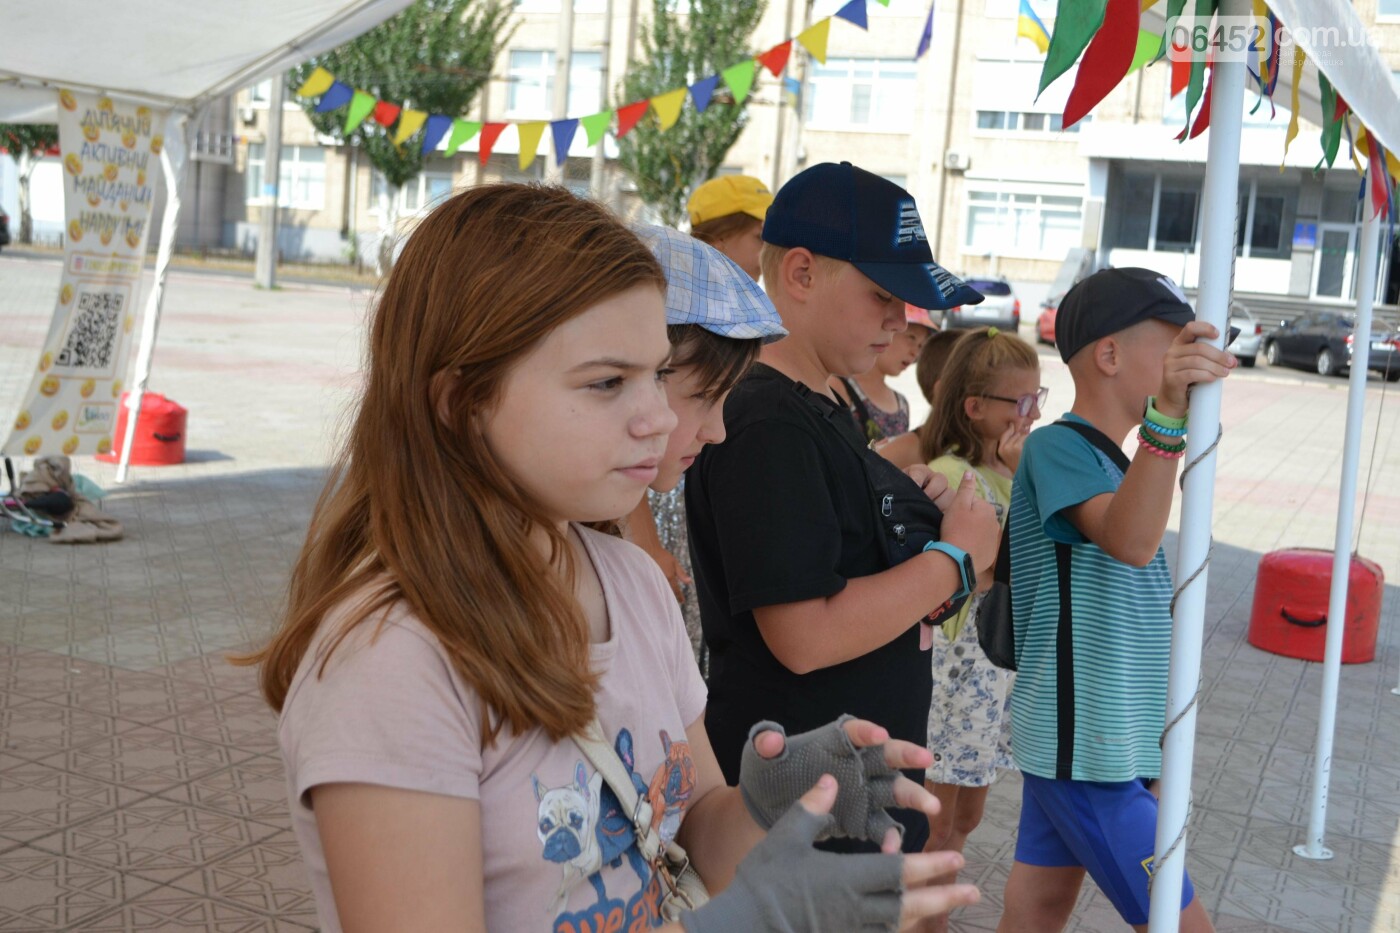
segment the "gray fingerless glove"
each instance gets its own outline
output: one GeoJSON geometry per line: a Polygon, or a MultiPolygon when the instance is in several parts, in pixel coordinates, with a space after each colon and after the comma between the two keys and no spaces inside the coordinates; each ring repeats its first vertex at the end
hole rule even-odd
{"type": "Polygon", "coordinates": [[[899,772],[885,763],[883,746],[856,748],[841,726],[855,717],[845,715],[828,725],[789,738],[781,725],[764,721],[753,726],[742,754],[739,783],[742,798],[755,822],[767,829],[825,774],[831,774],[838,782],[838,796],[831,814],[836,818],[830,831],[818,837],[819,841],[832,836],[863,839],[880,845],[891,826],[903,834],[903,827],[885,812],[885,808],[895,806],[894,785],[899,772]],[[753,741],[760,732],[770,730],[785,735],[785,751],[775,758],[765,759],[757,752],[753,741]]]}
{"type": "Polygon", "coordinates": [[[738,866],[731,886],[695,911],[682,914],[681,923],[687,933],[848,933],[852,931],[896,931],[901,911],[903,856],[895,854],[839,854],[817,851],[811,844],[831,826],[832,816],[812,814],[799,804],[792,807],[738,866]]]}

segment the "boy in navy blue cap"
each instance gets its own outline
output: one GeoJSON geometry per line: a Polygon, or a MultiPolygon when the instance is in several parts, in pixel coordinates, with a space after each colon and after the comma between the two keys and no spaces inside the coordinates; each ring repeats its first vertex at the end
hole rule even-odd
{"type": "MultiPolygon", "coordinates": [[[[883,550],[877,512],[869,493],[864,456],[878,460],[827,386],[831,376],[863,373],[906,325],[905,302],[931,310],[980,301],[982,297],[940,267],[930,253],[913,197],[896,184],[845,163],[816,165],[790,180],[777,194],[764,224],[763,283],[791,335],[763,349],[759,362],[725,404],[726,442],[705,448],[689,474],[686,493],[694,571],[711,662],[707,731],[726,778],[734,784],[750,726],[758,720],[775,720],[792,732],[813,729],[847,713],[882,724],[893,738],[924,744],[931,686],[929,657],[920,651],[920,619],[975,586],[975,576],[993,564],[999,527],[990,506],[975,496],[970,481],[954,494],[940,477],[927,486],[945,511],[939,543],[892,568],[883,550]]],[[[893,810],[904,827],[904,850],[919,851],[928,835],[927,819],[912,810],[893,810]]]]}
{"type": "MultiPolygon", "coordinates": [[[[1012,752],[1025,781],[1014,866],[1007,884],[1001,931],[1057,931],[1067,922],[1087,870],[1127,923],[1146,930],[1158,806],[1149,784],[1160,772],[1171,628],[1171,581],[1161,544],[1172,502],[1177,464],[1184,450],[1189,386],[1223,379],[1236,364],[1232,356],[1207,342],[1219,336],[1215,328],[1198,320],[1175,283],[1150,269],[1122,268],[1097,272],[1069,290],[1059,308],[1056,343],[1074,378],[1076,397],[1070,414],[1028,436],[1013,486],[1010,514],[1011,580],[1018,671],[1012,713],[1012,752]],[[1136,428],[1138,448],[1131,462],[1121,450],[1122,440],[1136,428]]],[[[1196,933],[1211,930],[1210,920],[1186,879],[1180,930],[1196,933]]]]}

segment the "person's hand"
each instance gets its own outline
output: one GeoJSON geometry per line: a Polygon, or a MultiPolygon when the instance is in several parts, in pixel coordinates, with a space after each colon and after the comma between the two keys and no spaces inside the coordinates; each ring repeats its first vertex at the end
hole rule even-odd
{"type": "Polygon", "coordinates": [[[1030,432],[1030,424],[1022,426],[1020,422],[1013,422],[1001,436],[998,441],[997,456],[1006,467],[1014,474],[1017,470],[1024,446],[1025,441],[1030,432]]]}
{"type": "Polygon", "coordinates": [[[647,552],[658,565],[667,579],[678,602],[684,603],[686,597],[682,586],[691,584],[693,580],[683,569],[674,555],[663,549],[648,549],[647,552]]]}
{"type": "MultiPolygon", "coordinates": [[[[850,719],[842,724],[842,730],[856,749],[882,747],[884,762],[890,768],[896,770],[924,770],[932,764],[932,755],[924,746],[909,742],[891,739],[887,730],[870,721],[858,719],[850,719]]],[[[939,800],[925,787],[898,773],[893,782],[893,795],[896,806],[919,811],[932,820],[940,811],[939,800]]],[[[781,755],[786,747],[786,737],[781,731],[766,730],[758,733],[753,740],[754,749],[761,758],[771,760],[781,755]]],[[[883,851],[898,851],[901,839],[897,829],[890,828],[881,841],[883,851]]]]}
{"type": "Polygon", "coordinates": [[[815,786],[802,796],[737,867],[732,884],[706,904],[681,916],[681,924],[688,933],[728,933],[734,929],[763,933],[792,933],[798,929],[815,933],[845,933],[852,930],[907,930],[928,919],[980,900],[979,891],[973,885],[929,885],[934,879],[957,872],[965,862],[956,851],[899,855],[887,848],[879,854],[836,854],[816,850],[811,844],[829,827],[839,790],[834,777],[823,774],[815,786]]]}
{"type": "Polygon", "coordinates": [[[1156,407],[1164,416],[1176,418],[1184,417],[1188,412],[1190,386],[1213,382],[1226,377],[1239,363],[1234,356],[1208,342],[1220,336],[1217,328],[1207,322],[1198,320],[1186,324],[1168,349],[1163,365],[1162,383],[1157,396],[1156,407]]]}
{"type": "Polygon", "coordinates": [[[946,476],[934,471],[925,464],[918,463],[904,468],[904,472],[919,485],[929,499],[939,505],[940,509],[945,511],[952,499],[952,490],[946,476]]]}
{"type": "Polygon", "coordinates": [[[979,578],[994,565],[1000,541],[1000,525],[993,505],[976,495],[976,479],[969,470],[963,476],[950,507],[945,511],[941,532],[942,540],[970,554],[979,578]]]}

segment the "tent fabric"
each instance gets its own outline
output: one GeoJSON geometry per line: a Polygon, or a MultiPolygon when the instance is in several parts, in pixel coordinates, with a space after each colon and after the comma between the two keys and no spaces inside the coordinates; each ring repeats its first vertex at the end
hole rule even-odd
{"type": "Polygon", "coordinates": [[[62,85],[194,112],[211,101],[351,40],[409,5],[412,0],[241,0],[237,3],[191,3],[186,0],[65,0],[61,13],[44,4],[11,4],[4,16],[5,53],[0,68],[0,122],[56,122],[56,102],[52,89],[62,85]]]}

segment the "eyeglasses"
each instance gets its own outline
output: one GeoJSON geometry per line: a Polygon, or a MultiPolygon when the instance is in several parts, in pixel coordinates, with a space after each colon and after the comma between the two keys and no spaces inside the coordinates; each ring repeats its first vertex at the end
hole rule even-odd
{"type": "Polygon", "coordinates": [[[1020,417],[1029,417],[1032,411],[1043,408],[1047,401],[1049,391],[1048,387],[1041,386],[1036,393],[1028,394],[1015,398],[987,394],[983,394],[979,397],[1015,404],[1017,413],[1020,417]]]}

